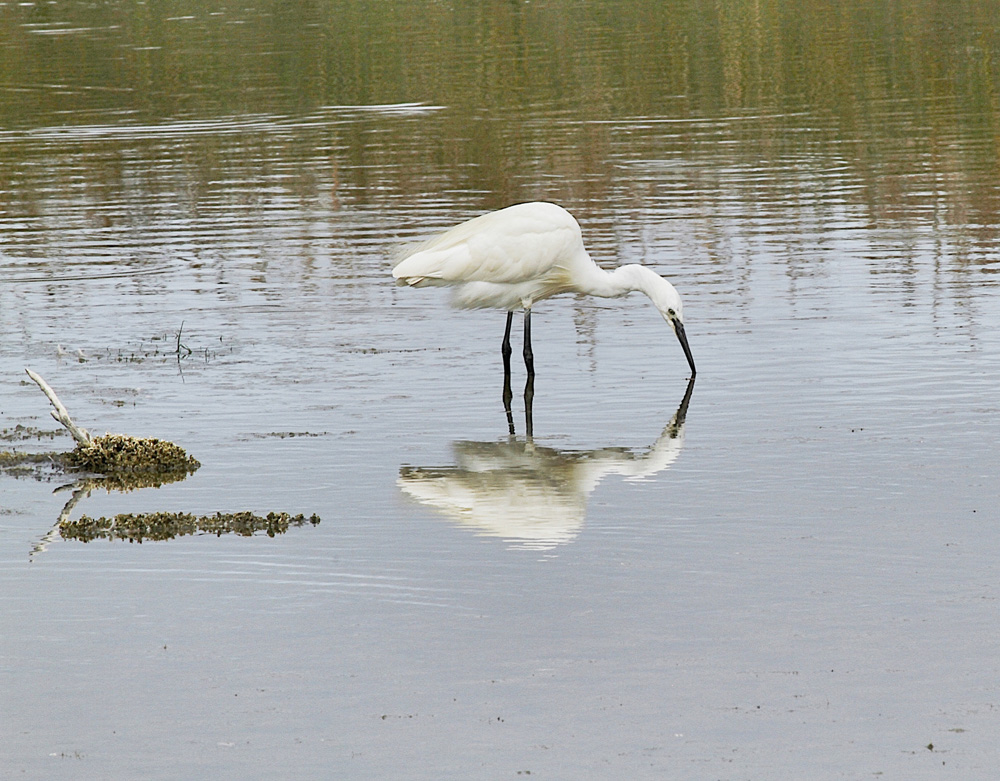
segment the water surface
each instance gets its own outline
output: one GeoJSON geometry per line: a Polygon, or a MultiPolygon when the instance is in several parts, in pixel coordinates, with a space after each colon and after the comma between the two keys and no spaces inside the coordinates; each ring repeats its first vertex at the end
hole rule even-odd
{"type": "Polygon", "coordinates": [[[23,367],[39,371],[85,427],[177,441],[203,464],[192,477],[157,489],[81,494],[72,517],[160,511],[317,513],[323,521],[275,537],[200,536],[140,544],[64,540],[52,529],[71,495],[64,483],[0,475],[1,767],[17,778],[512,778],[527,774],[544,778],[992,778],[996,755],[998,360],[998,13],[994,3],[601,3],[450,4],[264,3],[244,9],[193,0],[169,5],[25,3],[0,7],[0,423],[57,433],[1,445],[33,452],[70,449],[23,367]],[[514,372],[513,439],[501,399],[502,313],[452,311],[442,291],[394,288],[389,273],[397,246],[492,208],[530,199],[554,199],[575,213],[598,263],[643,262],[679,287],[699,376],[682,415],[688,369],[675,339],[646,300],[555,299],[535,308],[533,438],[526,438],[520,369],[514,372]]]}

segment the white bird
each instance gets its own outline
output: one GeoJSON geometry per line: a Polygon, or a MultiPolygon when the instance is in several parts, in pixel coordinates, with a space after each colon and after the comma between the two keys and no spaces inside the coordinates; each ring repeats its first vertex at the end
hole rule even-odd
{"type": "Polygon", "coordinates": [[[607,272],[596,265],[585,250],[581,230],[575,218],[560,206],[540,201],[515,205],[468,220],[425,243],[406,251],[392,272],[398,284],[414,287],[443,286],[453,287],[453,305],[464,308],[496,308],[508,310],[502,350],[506,375],[510,373],[510,331],[514,310],[524,310],[524,359],[529,377],[534,375],[530,333],[530,313],[534,303],[560,293],[574,293],[616,298],[637,290],[648,296],[679,339],[694,378],[696,369],[684,330],[682,300],[672,284],[645,266],[631,263],[607,272]]]}

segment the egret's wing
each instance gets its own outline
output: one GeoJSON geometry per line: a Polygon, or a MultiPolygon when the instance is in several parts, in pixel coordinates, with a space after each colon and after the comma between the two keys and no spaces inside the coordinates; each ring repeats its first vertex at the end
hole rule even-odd
{"type": "Polygon", "coordinates": [[[520,205],[482,215],[457,226],[413,249],[393,270],[394,277],[408,284],[458,284],[470,282],[488,282],[502,284],[516,284],[537,279],[549,273],[556,266],[564,265],[582,243],[579,227],[574,218],[557,205],[533,203],[520,205]]]}

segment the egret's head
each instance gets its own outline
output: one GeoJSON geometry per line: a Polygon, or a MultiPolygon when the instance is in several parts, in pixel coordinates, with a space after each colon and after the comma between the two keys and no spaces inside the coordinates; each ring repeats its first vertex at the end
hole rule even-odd
{"type": "Polygon", "coordinates": [[[683,319],[683,305],[679,294],[671,283],[649,268],[639,264],[629,264],[618,268],[611,277],[619,283],[615,292],[609,295],[619,295],[632,290],[640,291],[647,295],[670,326],[679,340],[692,372],[692,378],[696,373],[695,364],[687,341],[683,319]]]}
{"type": "Polygon", "coordinates": [[[696,373],[696,368],[687,339],[683,321],[683,305],[680,297],[675,288],[667,281],[663,280],[664,285],[658,285],[655,296],[650,296],[661,314],[671,327],[679,341],[692,371],[692,378],[696,373]]]}

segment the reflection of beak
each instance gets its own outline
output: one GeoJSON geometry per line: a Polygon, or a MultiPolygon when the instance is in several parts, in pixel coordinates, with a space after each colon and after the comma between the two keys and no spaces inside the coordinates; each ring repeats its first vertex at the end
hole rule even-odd
{"type": "Polygon", "coordinates": [[[691,369],[692,379],[696,374],[696,369],[692,354],[687,340],[685,330],[682,322],[678,318],[671,321],[674,329],[691,369]]]}

